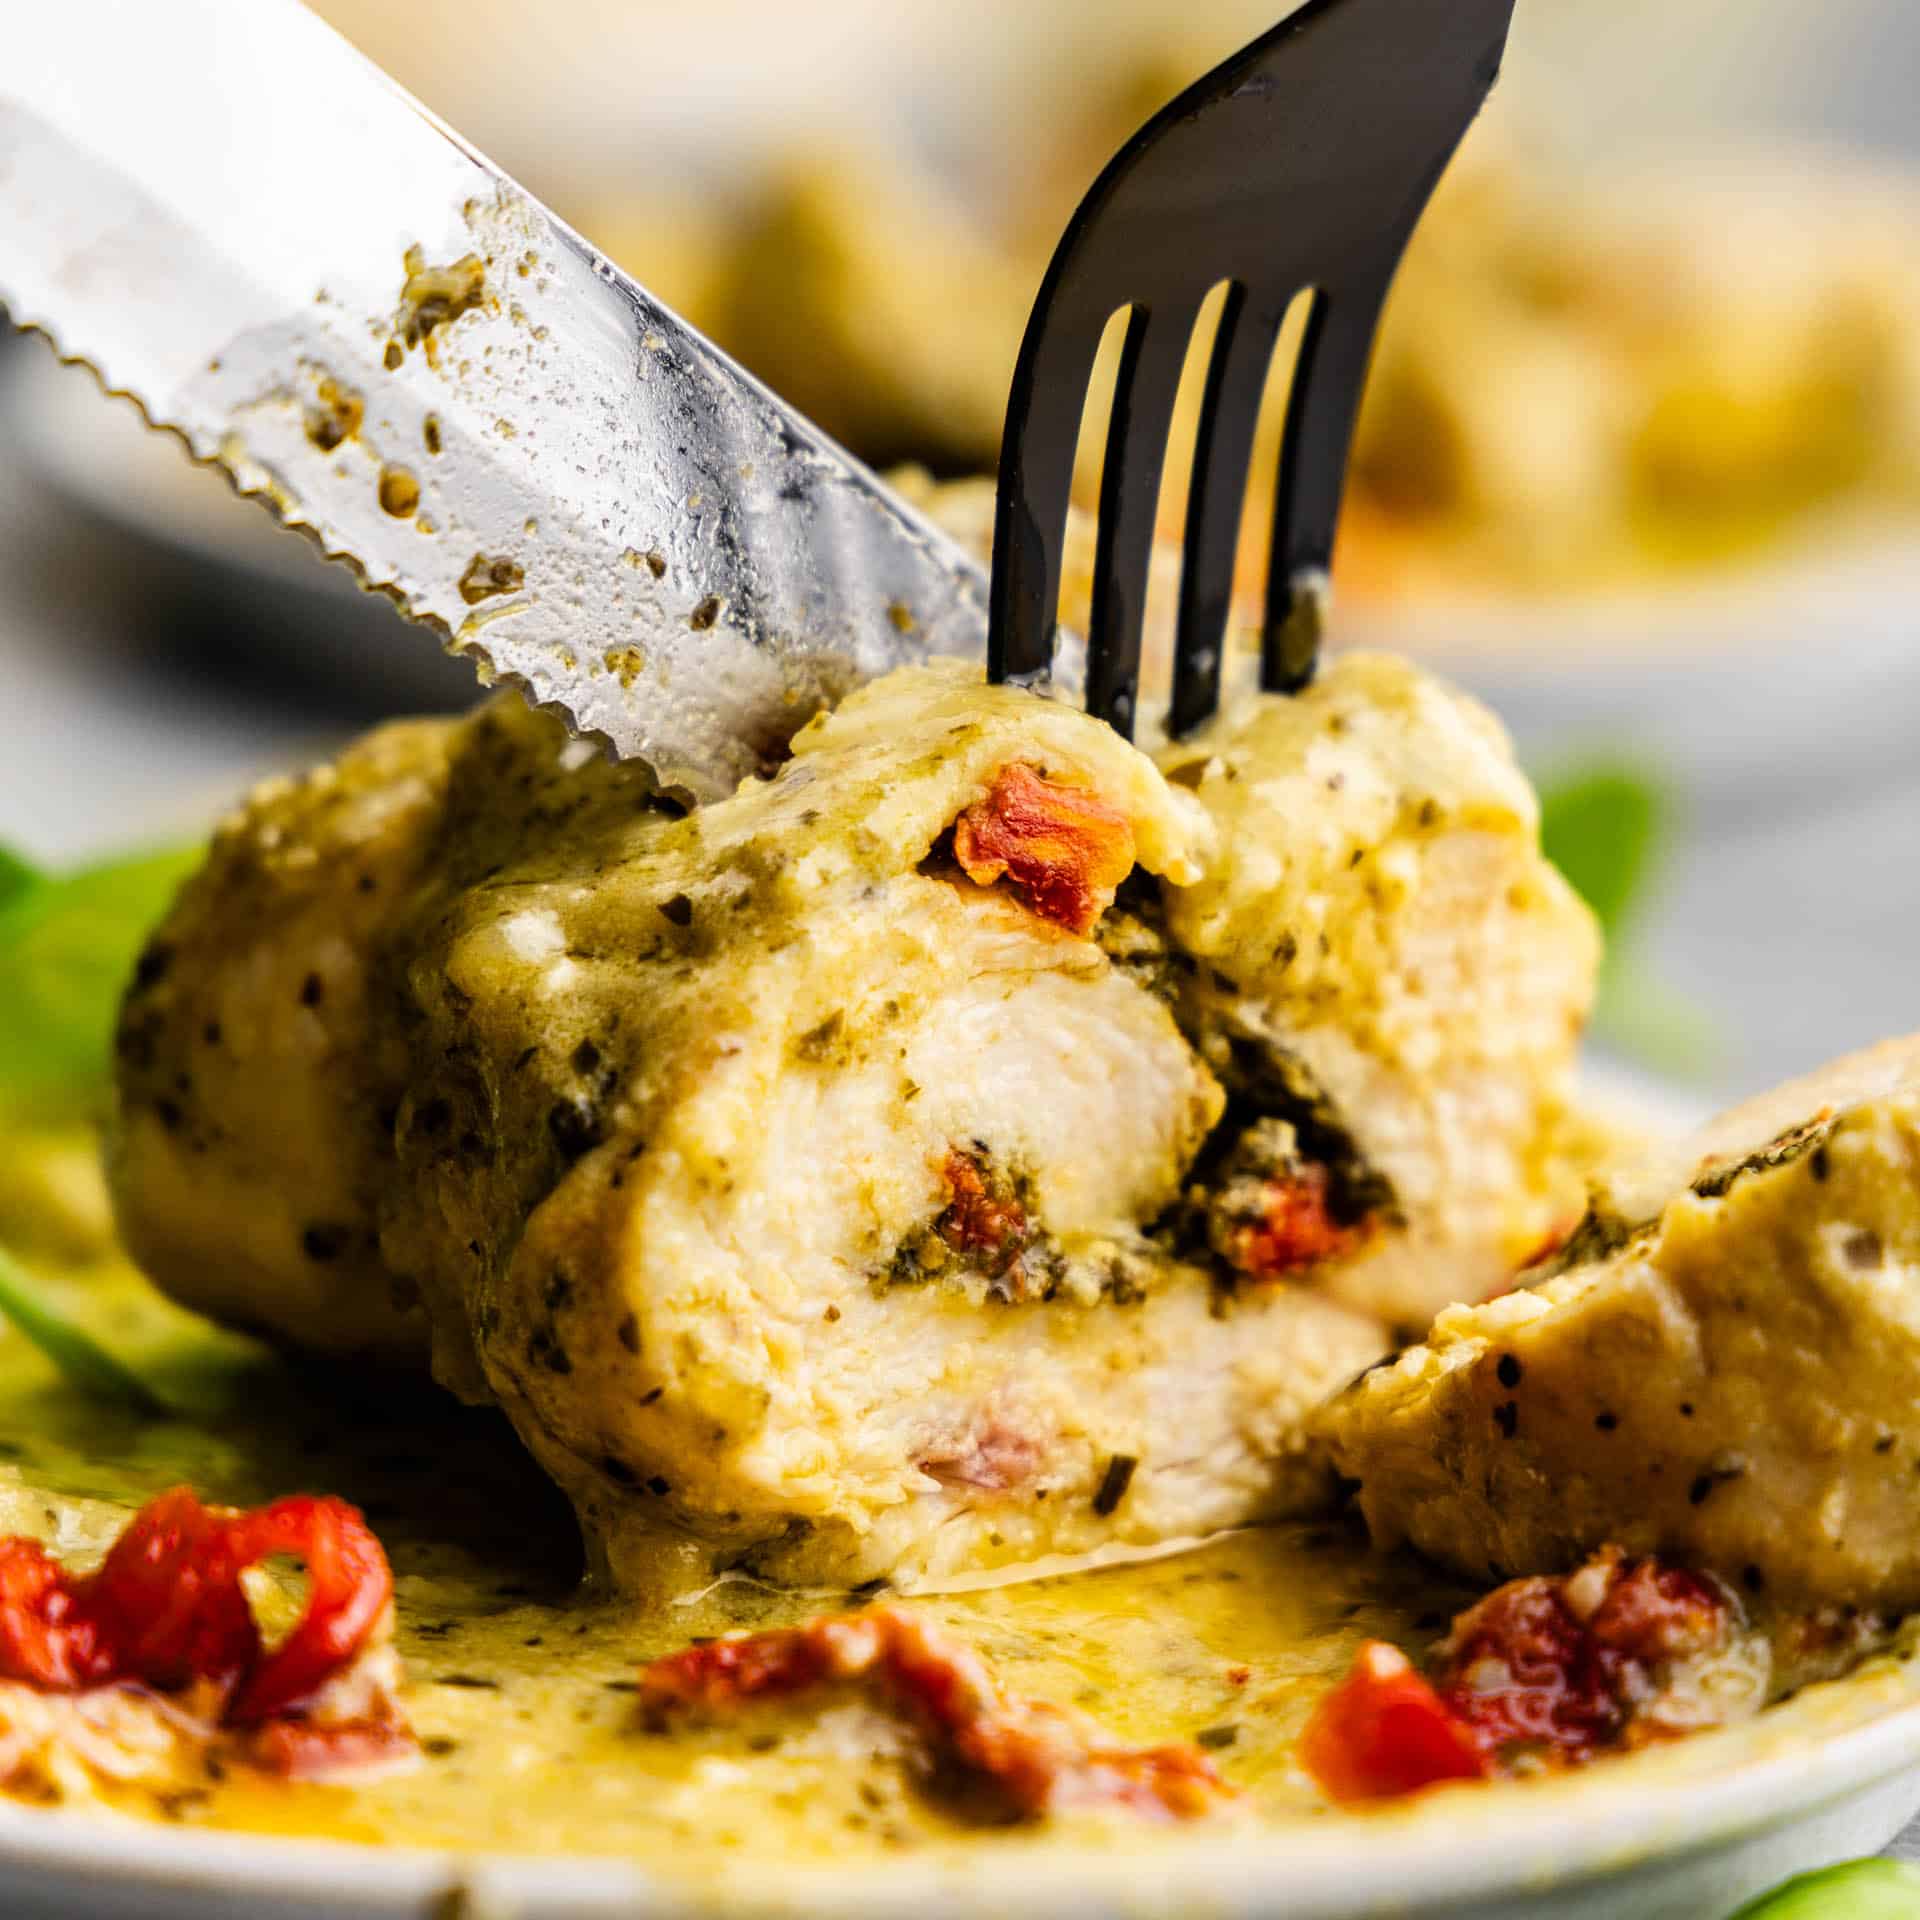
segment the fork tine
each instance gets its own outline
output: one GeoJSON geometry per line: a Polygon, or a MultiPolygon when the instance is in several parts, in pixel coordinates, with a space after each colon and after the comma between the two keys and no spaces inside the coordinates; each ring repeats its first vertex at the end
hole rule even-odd
{"type": "MultiPolygon", "coordinates": [[[[1047,272],[1016,375],[1002,457],[988,657],[994,678],[1031,675],[1045,667],[1057,614],[1065,508],[1092,338],[1116,309],[1132,315],[1118,415],[1105,469],[1088,678],[1090,709],[1131,733],[1152,534],[1169,417],[1202,287],[1240,286],[1233,335],[1303,286],[1316,289],[1289,406],[1274,520],[1261,684],[1294,692],[1311,681],[1347,455],[1375,326],[1394,267],[1447,162],[1497,76],[1516,0],[1303,0],[1284,20],[1163,107],[1109,160],[1075,213],[1047,272]],[[1171,313],[1185,309],[1181,340],[1171,348],[1171,313]]],[[[1218,699],[1220,634],[1230,602],[1234,533],[1262,380],[1232,344],[1217,348],[1189,523],[1172,718],[1176,729],[1194,726],[1218,699]]]]}
{"type": "Polygon", "coordinates": [[[1103,467],[1090,623],[1086,707],[1128,739],[1133,733],[1146,602],[1166,445],[1195,315],[1183,306],[1155,311],[1136,306],[1128,316],[1103,467]]]}
{"type": "Polygon", "coordinates": [[[1270,692],[1296,693],[1313,679],[1327,602],[1332,543],[1342,498],[1348,451],[1368,368],[1379,314],[1400,253],[1394,246],[1383,270],[1357,277],[1336,290],[1320,289],[1314,297],[1290,394],[1279,472],[1263,646],[1262,686],[1270,692]]]}
{"type": "Polygon", "coordinates": [[[1226,631],[1232,601],[1241,517],[1257,423],[1282,314],[1251,309],[1244,286],[1230,283],[1206,378],[1187,509],[1168,731],[1177,738],[1202,723],[1217,707],[1226,631]]]}
{"type": "Polygon", "coordinates": [[[1024,340],[1012,384],[999,467],[989,609],[989,677],[995,684],[1046,674],[1052,657],[1065,544],[1065,530],[1087,387],[1110,310],[1068,310],[1051,298],[1044,287],[1024,340]]]}

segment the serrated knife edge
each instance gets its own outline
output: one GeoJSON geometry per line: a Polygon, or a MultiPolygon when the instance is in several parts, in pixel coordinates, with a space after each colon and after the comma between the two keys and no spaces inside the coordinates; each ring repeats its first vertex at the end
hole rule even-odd
{"type": "Polygon", "coordinates": [[[0,300],[142,413],[413,617],[613,750],[646,758],[665,786],[706,799],[759,768],[812,709],[856,679],[930,651],[978,654],[985,638],[982,570],[952,542],[289,0],[68,0],[24,23],[0,77],[0,300]],[[392,357],[409,246],[427,267],[485,259],[487,298],[392,357]],[[258,88],[293,62],[318,105],[290,143],[259,108],[258,88]],[[364,413],[350,439],[322,449],[308,434],[321,380],[351,392],[364,413]],[[123,40],[118,80],[91,83],[67,63],[109,33],[123,40]],[[461,579],[490,555],[522,584],[469,606],[461,579]],[[395,515],[384,477],[396,471],[419,491],[412,511],[395,515]],[[223,91],[195,119],[178,117],[197,77],[223,91]],[[160,129],[188,144],[142,167],[160,129]],[[180,49],[219,43],[210,76],[180,49]],[[280,224],[256,252],[247,242],[270,211],[280,224]],[[362,141],[343,164],[336,150],[349,131],[362,141]]]}

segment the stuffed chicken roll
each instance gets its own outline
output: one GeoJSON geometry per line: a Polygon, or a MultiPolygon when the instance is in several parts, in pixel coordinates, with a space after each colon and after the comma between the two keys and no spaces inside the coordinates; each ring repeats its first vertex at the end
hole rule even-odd
{"type": "MultiPolygon", "coordinates": [[[[1183,761],[1174,777],[1085,714],[939,663],[889,675],[801,730],[781,771],[689,816],[513,700],[459,723],[385,730],[306,782],[267,789],[226,829],[144,958],[123,1015],[115,1188],[128,1244],[177,1298],[287,1340],[389,1364],[425,1361],[458,1394],[497,1402],[575,1504],[600,1564],[629,1589],[744,1566],[774,1579],[843,1584],[930,1577],[1118,1543],[1147,1544],[1313,1507],[1332,1484],[1301,1438],[1308,1409],[1386,1347],[1381,1320],[1339,1296],[1342,1272],[1455,1243],[1407,1156],[1393,1075],[1349,1076],[1351,1112],[1290,1049],[1281,1013],[1215,1006],[1231,963],[1182,944],[1182,903],[1238,860],[1272,853],[1183,761]]],[[[1530,892],[1503,874],[1497,911],[1449,910],[1421,939],[1489,948],[1446,963],[1554,982],[1554,1016],[1475,1069],[1502,1079],[1487,1124],[1510,1129],[1528,1176],[1478,1207],[1475,1248],[1486,1281],[1556,1198],[1545,1160],[1592,971],[1592,931],[1517,814],[1509,834],[1530,892]]],[[[1318,941],[1326,917],[1395,915],[1393,898],[1302,900],[1276,886],[1263,951],[1318,941]]],[[[1355,817],[1362,836],[1398,823],[1400,807],[1355,817]]],[[[1423,884],[1417,861],[1401,883],[1418,916],[1423,884]]]]}

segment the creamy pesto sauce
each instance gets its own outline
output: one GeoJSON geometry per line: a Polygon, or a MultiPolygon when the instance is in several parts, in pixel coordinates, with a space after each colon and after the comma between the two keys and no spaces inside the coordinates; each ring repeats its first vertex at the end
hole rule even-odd
{"type": "MultiPolygon", "coordinates": [[[[628,1856],[675,1874],[720,1866],[745,1851],[844,1862],[921,1847],[1045,1844],[1045,1834],[980,1833],[918,1790],[898,1723],[851,1698],[747,1715],[730,1727],[659,1735],[639,1725],[632,1687],[640,1663],[700,1636],[797,1620],[847,1600],[727,1580],[688,1602],[641,1611],[606,1602],[579,1586],[580,1553],[567,1509],[495,1415],[464,1410],[416,1383],[299,1368],[172,1308],[117,1262],[58,1280],[61,1301],[149,1379],[180,1416],[155,1423],[85,1400],[12,1331],[0,1332],[0,1531],[31,1530],[83,1551],[103,1546],[135,1505],[183,1480],[214,1500],[248,1504],[296,1490],[340,1492],[366,1510],[394,1561],[409,1714],[424,1746],[417,1767],[349,1789],[232,1778],[165,1804],[128,1796],[127,1812],[193,1824],[423,1846],[628,1856]]],[[[1258,1818],[1313,1813],[1324,1803],[1293,1761],[1293,1742],[1311,1702],[1368,1635],[1423,1646],[1467,1594],[1370,1554],[1346,1531],[1296,1527],[1234,1536],[1160,1561],[912,1602],[971,1638],[1010,1689],[1081,1707],[1122,1737],[1145,1743],[1201,1736],[1258,1818]]]]}

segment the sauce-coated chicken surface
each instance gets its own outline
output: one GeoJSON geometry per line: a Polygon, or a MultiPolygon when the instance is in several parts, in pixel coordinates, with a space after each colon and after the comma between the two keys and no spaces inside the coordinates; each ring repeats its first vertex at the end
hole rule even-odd
{"type": "Polygon", "coordinates": [[[145,955],[123,1011],[113,1183],[130,1250],[181,1301],[296,1345],[432,1371],[463,1398],[496,1401],[575,1504],[600,1563],[629,1590],[694,1581],[728,1566],[821,1585],[934,1576],[1122,1543],[1148,1544],[1319,1506],[1333,1482],[1302,1433],[1309,1410],[1442,1300],[1484,1295],[1579,1205],[1564,1146],[1568,1082],[1596,959],[1591,919],[1539,853],[1536,810],[1497,724],[1403,662],[1352,655],[1300,700],[1249,699],[1158,763],[1085,715],[947,663],[896,672],[805,727],[779,773],[689,816],[512,699],[464,721],[386,728],[306,780],[265,787],[227,827],[145,955]]]}
{"type": "Polygon", "coordinates": [[[1851,1056],[1723,1116],[1689,1141],[1599,1179],[1591,1210],[1548,1279],[1490,1302],[1443,1313],[1425,1343],[1371,1372],[1333,1402],[1319,1422],[1379,1544],[1405,1542],[1475,1577],[1561,1572],[1606,1543],[1715,1570],[1740,1590],[1788,1608],[1911,1609],[1920,1599],[1920,1540],[1913,1525],[1920,1434],[1920,1041],[1906,1039],[1851,1056]]]}

